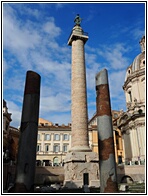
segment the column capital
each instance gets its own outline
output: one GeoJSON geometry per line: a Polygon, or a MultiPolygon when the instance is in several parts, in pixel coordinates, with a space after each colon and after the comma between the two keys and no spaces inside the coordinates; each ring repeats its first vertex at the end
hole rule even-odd
{"type": "Polygon", "coordinates": [[[68,45],[70,45],[71,46],[73,41],[79,39],[83,40],[84,41],[84,45],[88,39],[88,33],[84,32],[82,28],[81,27],[76,25],[73,29],[69,37],[68,41],[68,45]]]}

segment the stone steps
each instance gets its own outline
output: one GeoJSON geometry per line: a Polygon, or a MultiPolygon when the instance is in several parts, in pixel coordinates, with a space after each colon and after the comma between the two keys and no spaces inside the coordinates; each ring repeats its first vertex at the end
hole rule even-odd
{"type": "Polygon", "coordinates": [[[131,184],[120,184],[119,187],[120,192],[131,193],[145,193],[145,184],[143,183],[135,183],[131,184]]]}
{"type": "Polygon", "coordinates": [[[144,193],[145,191],[145,184],[144,183],[140,184],[135,183],[130,185],[129,184],[128,191],[131,193],[144,193]]]}

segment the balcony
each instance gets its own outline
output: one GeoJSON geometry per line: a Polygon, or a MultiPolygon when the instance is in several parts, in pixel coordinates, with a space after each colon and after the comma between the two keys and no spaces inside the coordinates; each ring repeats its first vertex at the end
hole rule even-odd
{"type": "Polygon", "coordinates": [[[88,39],[88,33],[84,32],[81,28],[81,30],[77,29],[79,30],[76,29],[73,29],[71,32],[71,33],[68,39],[68,45],[71,45],[73,40],[80,39],[82,39],[84,42],[85,44],[88,39]]]}

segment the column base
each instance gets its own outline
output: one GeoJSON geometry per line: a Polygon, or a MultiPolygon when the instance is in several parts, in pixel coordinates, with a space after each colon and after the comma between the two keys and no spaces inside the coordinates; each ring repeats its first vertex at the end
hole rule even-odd
{"type": "Polygon", "coordinates": [[[72,147],[69,151],[70,152],[92,152],[92,150],[87,146],[74,146],[76,147],[72,147]]]}
{"type": "Polygon", "coordinates": [[[74,152],[76,151],[72,152],[67,153],[67,154],[64,160],[64,170],[65,174],[64,187],[71,189],[72,188],[82,188],[86,183],[88,186],[89,187],[100,187],[99,169],[99,165],[98,154],[93,152],[74,152]],[[86,173],[87,177],[85,175],[86,173]]]}

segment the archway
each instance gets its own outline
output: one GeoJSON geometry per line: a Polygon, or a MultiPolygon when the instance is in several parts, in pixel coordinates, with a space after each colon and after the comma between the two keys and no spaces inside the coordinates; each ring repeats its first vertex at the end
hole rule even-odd
{"type": "Polygon", "coordinates": [[[53,160],[53,166],[59,166],[59,161],[58,157],[54,157],[53,160]]]}
{"type": "Polygon", "coordinates": [[[134,181],[130,176],[126,175],[122,177],[121,182],[122,183],[133,183],[134,181]]]}
{"type": "Polygon", "coordinates": [[[36,160],[36,166],[42,166],[42,164],[41,160],[36,160]]]}

